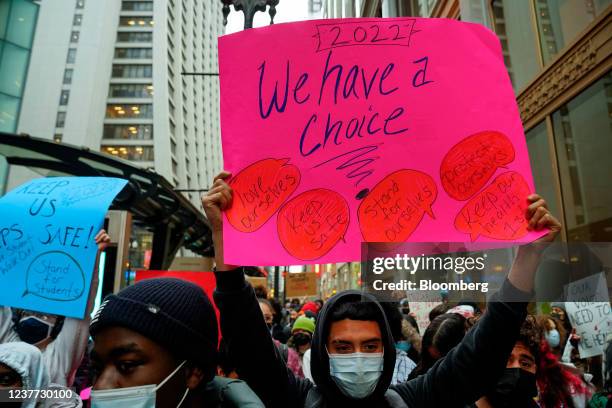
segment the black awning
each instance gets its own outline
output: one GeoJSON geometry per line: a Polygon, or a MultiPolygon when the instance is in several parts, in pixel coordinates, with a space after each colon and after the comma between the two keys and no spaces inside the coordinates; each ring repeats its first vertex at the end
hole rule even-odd
{"type": "Polygon", "coordinates": [[[169,243],[164,246],[164,254],[153,252],[151,265],[166,270],[177,250],[182,246],[200,255],[210,256],[214,254],[211,231],[207,219],[186,197],[175,191],[170,183],[162,176],[151,170],[140,168],[127,161],[85,148],[34,137],[27,135],[17,135],[0,132],[0,155],[4,156],[9,164],[26,167],[44,176],[90,176],[123,178],[128,180],[128,185],[114,200],[111,209],[124,210],[132,213],[134,221],[153,231],[171,231],[165,240],[169,243]]]}

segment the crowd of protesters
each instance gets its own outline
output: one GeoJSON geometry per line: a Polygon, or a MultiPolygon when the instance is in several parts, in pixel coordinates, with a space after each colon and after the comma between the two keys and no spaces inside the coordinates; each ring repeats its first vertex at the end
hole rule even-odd
{"type": "MultiPolygon", "coordinates": [[[[419,328],[408,297],[399,302],[379,302],[374,296],[358,291],[342,291],[328,299],[290,300],[283,305],[269,296],[265,287],[252,288],[246,281],[244,268],[223,263],[222,212],[231,206],[233,192],[227,183],[230,174],[221,172],[202,202],[213,231],[216,264],[214,302],[221,316],[218,322],[212,300],[197,285],[174,278],[147,279],[106,297],[93,318],[76,319],[5,307],[0,308],[0,389],[76,389],[70,398],[37,400],[33,397],[6,406],[102,407],[411,407],[471,407],[612,408],[612,370],[598,357],[582,361],[577,350],[582,339],[574,332],[563,303],[552,303],[549,314],[529,315],[526,308],[532,297],[540,251],[536,245],[521,247],[499,292],[487,304],[441,302],[429,312],[429,324],[419,328]],[[508,298],[521,300],[507,303],[508,298]]],[[[539,242],[552,242],[562,228],[539,195],[526,196],[529,206],[525,216],[532,230],[549,229],[539,242]]],[[[94,272],[86,317],[91,315],[98,282],[94,272]]],[[[95,238],[100,252],[104,250],[110,239],[103,229],[95,238]]],[[[612,362],[612,346],[608,346],[603,360],[612,362]]]]}

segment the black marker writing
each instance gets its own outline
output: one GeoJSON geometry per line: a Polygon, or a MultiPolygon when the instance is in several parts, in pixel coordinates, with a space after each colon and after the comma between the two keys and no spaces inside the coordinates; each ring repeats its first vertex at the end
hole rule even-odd
{"type": "Polygon", "coordinates": [[[428,57],[424,57],[420,59],[413,62],[415,64],[424,63],[422,68],[417,71],[413,78],[412,83],[414,87],[419,87],[427,84],[433,82],[432,80],[426,80],[426,73],[428,65],[428,57]]]}

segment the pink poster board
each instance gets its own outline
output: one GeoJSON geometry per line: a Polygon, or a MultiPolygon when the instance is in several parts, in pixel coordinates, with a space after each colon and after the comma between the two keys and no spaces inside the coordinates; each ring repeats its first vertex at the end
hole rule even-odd
{"type": "Polygon", "coordinates": [[[224,36],[219,39],[221,102],[221,129],[225,168],[232,173],[233,207],[224,214],[225,261],[229,263],[257,265],[279,265],[355,261],[360,259],[360,242],[529,242],[543,234],[528,231],[524,214],[533,184],[523,128],[497,36],[481,25],[442,19],[397,18],[393,19],[342,19],[280,24],[224,36]]]}

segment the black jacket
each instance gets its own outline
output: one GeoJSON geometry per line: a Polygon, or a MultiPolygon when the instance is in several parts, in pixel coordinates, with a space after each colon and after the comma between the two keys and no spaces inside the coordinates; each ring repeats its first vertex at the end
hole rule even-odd
{"type": "Polygon", "coordinates": [[[389,387],[394,368],[395,350],[388,323],[381,307],[378,321],[385,346],[383,373],[373,394],[364,400],[351,399],[343,395],[331,378],[329,371],[329,359],[324,347],[331,322],[327,317],[338,302],[345,298],[362,296],[362,292],[350,291],[340,293],[330,299],[319,312],[312,344],[311,369],[316,386],[306,379],[296,378],[287,368],[273,342],[263,318],[253,290],[246,282],[241,268],[236,270],[216,273],[217,285],[214,298],[220,313],[221,330],[237,365],[237,373],[258,395],[267,407],[335,407],[368,408],[381,407],[438,408],[463,407],[475,401],[496,383],[506,365],[507,359],[518,337],[520,327],[526,316],[526,305],[532,294],[521,292],[506,281],[502,287],[503,298],[520,299],[524,302],[508,303],[492,301],[480,321],[465,337],[462,342],[441,359],[424,375],[400,385],[389,387]]]}
{"type": "Polygon", "coordinates": [[[243,381],[239,380],[216,376],[211,382],[207,383],[204,389],[204,393],[205,407],[226,408],[265,408],[264,404],[243,381]]]}

